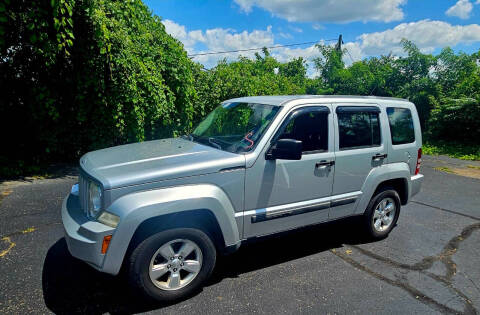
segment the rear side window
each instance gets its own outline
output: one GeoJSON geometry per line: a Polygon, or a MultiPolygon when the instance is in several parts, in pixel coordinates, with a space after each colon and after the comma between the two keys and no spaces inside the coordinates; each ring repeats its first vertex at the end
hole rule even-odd
{"type": "Polygon", "coordinates": [[[379,116],[378,110],[362,111],[360,108],[343,110],[339,107],[337,113],[339,129],[339,148],[342,150],[362,148],[375,146],[379,146],[381,142],[379,116]]]}
{"type": "Polygon", "coordinates": [[[404,108],[396,108],[389,107],[387,110],[391,134],[392,144],[395,145],[410,143],[412,143],[415,141],[414,128],[413,121],[410,109],[404,108]]]}

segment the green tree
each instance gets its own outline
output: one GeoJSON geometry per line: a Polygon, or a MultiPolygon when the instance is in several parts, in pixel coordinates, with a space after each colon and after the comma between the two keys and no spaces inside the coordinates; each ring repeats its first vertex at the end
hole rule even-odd
{"type": "Polygon", "coordinates": [[[300,57],[284,62],[277,61],[266,48],[252,58],[240,57],[233,61],[220,60],[211,70],[189,59],[182,44],[166,33],[160,18],[154,15],[140,0],[122,1],[94,0],[55,0],[47,1],[5,0],[0,3],[0,84],[2,96],[0,100],[0,130],[4,136],[4,149],[0,155],[0,176],[20,174],[39,170],[36,166],[57,161],[73,161],[86,151],[124,143],[174,136],[187,132],[213,109],[226,99],[255,95],[302,94],[347,94],[389,96],[407,98],[416,104],[424,132],[430,141],[450,140],[450,134],[469,143],[478,143],[478,106],[480,98],[480,51],[473,54],[455,53],[449,47],[436,56],[424,53],[410,41],[402,40],[405,55],[395,57],[390,55],[364,59],[347,66],[343,62],[344,52],[332,46],[318,45],[319,56],[313,60],[318,77],[308,79],[306,60],[300,57]]]}
{"type": "Polygon", "coordinates": [[[63,102],[64,97],[71,91],[66,80],[71,69],[70,54],[73,43],[73,24],[72,13],[74,0],[31,1],[21,0],[5,0],[0,3],[0,85],[2,97],[0,99],[0,131],[3,136],[4,149],[0,155],[0,172],[10,173],[22,168],[42,162],[44,157],[50,156],[56,147],[61,154],[69,149],[58,146],[62,134],[58,127],[62,120],[70,120],[71,105],[63,102]]]}
{"type": "Polygon", "coordinates": [[[187,56],[182,44],[167,34],[161,21],[140,0],[122,1],[88,0],[14,1],[6,0],[0,6],[0,84],[3,96],[0,101],[0,120],[2,134],[6,135],[8,150],[2,151],[0,158],[1,172],[7,174],[25,170],[25,165],[34,165],[75,159],[86,151],[113,145],[181,134],[192,127],[196,100],[194,64],[187,56]]]}
{"type": "Polygon", "coordinates": [[[198,102],[196,106],[202,114],[197,116],[197,121],[207,113],[217,106],[223,101],[227,99],[246,96],[261,95],[301,94],[305,93],[305,88],[302,84],[306,79],[306,66],[303,59],[297,59],[291,62],[283,64],[279,62],[269,54],[268,50],[264,49],[263,56],[257,52],[254,60],[244,57],[240,57],[231,63],[221,59],[214,68],[207,70],[197,64],[195,74],[196,81],[195,85],[198,96],[198,102]],[[300,73],[295,73],[297,69],[300,73]]]}

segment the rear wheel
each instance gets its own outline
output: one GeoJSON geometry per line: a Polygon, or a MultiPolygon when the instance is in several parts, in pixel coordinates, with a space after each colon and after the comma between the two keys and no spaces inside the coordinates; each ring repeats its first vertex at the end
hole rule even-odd
{"type": "Polygon", "coordinates": [[[199,289],[212,272],[215,264],[216,256],[216,250],[210,238],[202,231],[195,229],[172,229],[154,235],[146,239],[135,249],[130,257],[129,270],[128,274],[130,283],[149,297],[159,301],[173,301],[187,296],[199,289]]]}
{"type": "Polygon", "coordinates": [[[397,192],[393,188],[387,187],[377,192],[372,198],[364,215],[364,224],[367,234],[374,239],[382,239],[388,236],[388,235],[395,226],[399,216],[401,203],[400,202],[400,198],[397,192]]]}

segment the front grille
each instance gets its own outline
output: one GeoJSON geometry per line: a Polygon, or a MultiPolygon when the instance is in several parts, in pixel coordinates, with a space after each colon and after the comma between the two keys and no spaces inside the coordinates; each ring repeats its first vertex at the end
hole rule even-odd
{"type": "Polygon", "coordinates": [[[79,195],[81,208],[83,209],[85,213],[87,213],[88,203],[88,194],[89,190],[88,183],[88,179],[85,177],[81,175],[79,177],[79,195]]]}

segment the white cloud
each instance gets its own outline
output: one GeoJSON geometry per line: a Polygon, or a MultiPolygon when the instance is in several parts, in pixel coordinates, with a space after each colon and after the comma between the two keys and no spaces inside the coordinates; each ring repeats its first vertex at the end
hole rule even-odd
{"type": "Polygon", "coordinates": [[[194,51],[193,46],[198,42],[204,42],[205,40],[202,31],[193,31],[187,32],[185,26],[177,24],[173,21],[167,19],[162,21],[165,27],[166,32],[182,42],[184,46],[188,53],[192,53],[194,51]]]}
{"type": "Polygon", "coordinates": [[[289,33],[285,33],[281,32],[280,31],[279,36],[286,39],[291,39],[294,37],[289,33]]]}
{"type": "Polygon", "coordinates": [[[348,65],[349,65],[354,62],[362,60],[365,56],[359,43],[355,42],[348,42],[343,45],[343,46],[348,51],[346,56],[343,56],[344,62],[348,65]]]}
{"type": "Polygon", "coordinates": [[[284,62],[290,61],[295,58],[303,57],[307,62],[308,67],[307,70],[307,76],[311,77],[315,77],[317,74],[313,64],[313,59],[319,55],[318,50],[315,46],[316,45],[312,45],[304,48],[291,48],[285,47],[274,49],[270,51],[271,55],[279,61],[284,62]]]}
{"type": "MultiPolygon", "coordinates": [[[[352,60],[357,61],[367,57],[390,54],[400,55],[404,54],[401,44],[403,37],[413,41],[423,52],[431,52],[437,48],[449,46],[453,47],[459,44],[470,44],[480,42],[480,25],[476,24],[464,25],[454,25],[441,21],[422,20],[417,22],[405,23],[400,24],[393,28],[381,32],[365,33],[357,37],[355,41],[347,42],[343,45],[351,53],[344,56],[344,60],[347,65],[351,64],[352,60]]],[[[189,54],[265,47],[280,45],[274,41],[275,37],[270,26],[263,30],[246,31],[238,32],[232,29],[217,28],[213,29],[188,31],[185,27],[169,20],[164,20],[167,32],[183,42],[189,54]],[[206,46],[201,50],[197,49],[197,43],[206,46]]],[[[314,44],[307,47],[283,47],[269,50],[273,56],[283,62],[299,57],[305,58],[308,62],[309,67],[308,72],[309,77],[315,75],[312,59],[320,55],[314,44]]],[[[221,59],[235,60],[240,55],[253,58],[256,51],[248,51],[224,54],[196,56],[194,60],[201,63],[207,68],[213,67],[221,59]]],[[[278,33],[279,37],[290,37],[289,33],[278,33]]]]}
{"type": "MultiPolygon", "coordinates": [[[[188,54],[195,54],[209,52],[214,52],[234,50],[239,50],[253,48],[268,47],[273,45],[274,41],[274,36],[272,32],[272,27],[268,26],[265,30],[255,30],[251,32],[244,31],[238,32],[233,29],[215,28],[204,31],[200,30],[187,31],[185,27],[170,20],[163,20],[162,22],[165,26],[166,32],[179,40],[183,43],[188,54]],[[207,48],[204,50],[199,50],[194,47],[198,44],[203,44],[207,48]]],[[[255,51],[245,52],[212,55],[207,55],[197,56],[194,60],[203,64],[207,67],[211,67],[215,65],[218,60],[225,58],[230,59],[238,57],[240,55],[253,57],[255,51]]]]}
{"type": "MultiPolygon", "coordinates": [[[[455,5],[454,5],[448,9],[445,13],[445,15],[458,17],[462,19],[466,19],[470,18],[470,17],[473,7],[472,3],[468,0],[458,0],[455,5]]],[[[476,4],[480,3],[480,1],[478,0],[477,0],[476,4]]]]}
{"type": "MultiPolygon", "coordinates": [[[[316,30],[322,30],[326,28],[322,25],[317,23],[313,23],[312,26],[313,29],[316,30]]],[[[480,0],[477,0],[479,1],[480,1],[480,0]]]]}
{"type": "Polygon", "coordinates": [[[357,38],[356,44],[360,47],[363,56],[370,56],[389,53],[398,54],[402,53],[400,41],[404,38],[408,39],[415,43],[423,52],[431,52],[437,48],[442,48],[448,46],[455,46],[461,43],[466,44],[472,43],[480,41],[480,25],[476,24],[466,25],[454,25],[441,21],[422,20],[417,22],[399,24],[395,28],[380,32],[363,34],[357,38]]]}
{"type": "Polygon", "coordinates": [[[407,0],[234,0],[244,12],[250,12],[254,6],[262,8],[277,16],[291,21],[310,22],[326,22],[343,23],[355,21],[377,21],[388,22],[402,20],[404,16],[401,6],[405,4],[407,0]]]}
{"type": "Polygon", "coordinates": [[[306,59],[310,59],[316,56],[318,56],[318,51],[315,46],[316,45],[312,45],[305,48],[292,48],[284,47],[271,50],[271,55],[281,62],[284,62],[292,60],[294,58],[302,57],[306,59]]]}
{"type": "Polygon", "coordinates": [[[303,29],[299,27],[294,27],[296,26],[289,25],[289,28],[295,32],[300,33],[304,32],[303,31],[303,29]]]}
{"type": "Polygon", "coordinates": [[[244,31],[239,33],[231,29],[216,28],[205,31],[205,43],[208,48],[214,50],[225,50],[246,49],[267,46],[271,46],[273,43],[273,34],[271,30],[271,26],[268,26],[266,30],[255,30],[251,32],[244,31]]]}

